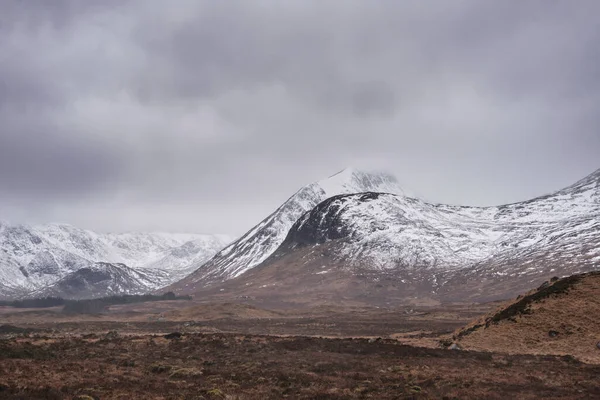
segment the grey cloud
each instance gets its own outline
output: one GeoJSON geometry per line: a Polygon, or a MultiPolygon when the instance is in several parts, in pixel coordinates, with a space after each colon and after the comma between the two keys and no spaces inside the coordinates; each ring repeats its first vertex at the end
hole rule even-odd
{"type": "Polygon", "coordinates": [[[83,193],[97,191],[114,178],[121,165],[122,159],[119,153],[101,143],[95,142],[76,132],[65,131],[49,118],[43,123],[35,122],[36,115],[27,114],[30,120],[17,120],[5,115],[1,118],[2,124],[0,135],[0,184],[2,188],[0,199],[28,198],[41,199],[45,201],[64,200],[74,195],[78,197],[83,193]]]}
{"type": "Polygon", "coordinates": [[[291,94],[317,106],[360,112],[381,108],[385,111],[393,108],[394,98],[391,87],[382,76],[372,76],[359,69],[351,71],[363,61],[349,59],[356,50],[345,48],[347,39],[343,37],[348,26],[340,26],[343,30],[339,35],[334,32],[337,28],[326,8],[314,2],[313,9],[309,6],[286,6],[281,3],[270,2],[268,7],[256,7],[247,2],[205,2],[189,11],[194,17],[174,26],[164,20],[159,30],[153,25],[143,25],[138,28],[136,37],[149,56],[154,68],[143,72],[137,85],[141,98],[211,97],[232,90],[252,90],[268,84],[283,84],[291,94]],[[338,41],[343,49],[335,48],[338,41]]]}
{"type": "Polygon", "coordinates": [[[32,31],[37,31],[41,28],[63,29],[68,27],[78,18],[111,8],[113,9],[127,3],[127,0],[88,0],[84,1],[72,0],[54,0],[50,1],[40,0],[30,0],[26,1],[18,0],[4,0],[1,5],[2,9],[2,13],[0,16],[0,31],[10,32],[16,29],[26,29],[32,31]]]}
{"type": "Polygon", "coordinates": [[[600,102],[598,32],[595,19],[600,7],[597,2],[499,1],[289,1],[132,1],[122,2],[60,0],[0,3],[0,213],[10,197],[14,215],[28,214],[33,222],[58,219],[102,229],[220,230],[238,233],[263,217],[301,185],[330,174],[346,166],[389,169],[408,189],[433,201],[479,204],[515,201],[561,187],[598,168],[597,155],[600,150],[597,106],[600,102]],[[15,199],[27,199],[27,213],[15,211],[15,199]]]}
{"type": "Polygon", "coordinates": [[[503,93],[512,99],[530,95],[576,96],[586,89],[596,75],[598,32],[588,19],[598,7],[594,2],[582,2],[577,8],[562,2],[495,2],[465,1],[460,3],[434,2],[422,7],[413,3],[385,2],[369,7],[357,2],[342,8],[335,2],[308,2],[288,7],[268,2],[268,7],[257,7],[248,2],[204,3],[188,10],[193,17],[177,24],[162,21],[158,30],[155,24],[139,26],[136,37],[153,62],[153,68],[143,72],[137,86],[141,97],[187,98],[210,97],[231,90],[251,90],[266,84],[282,84],[295,96],[316,107],[360,114],[377,109],[389,112],[406,102],[417,102],[448,80],[463,79],[466,83],[503,93]]]}
{"type": "Polygon", "coordinates": [[[44,76],[42,69],[27,59],[27,55],[22,53],[10,51],[4,47],[4,51],[0,55],[0,109],[6,108],[29,109],[33,107],[42,107],[51,106],[62,101],[62,94],[53,81],[44,76]]]}

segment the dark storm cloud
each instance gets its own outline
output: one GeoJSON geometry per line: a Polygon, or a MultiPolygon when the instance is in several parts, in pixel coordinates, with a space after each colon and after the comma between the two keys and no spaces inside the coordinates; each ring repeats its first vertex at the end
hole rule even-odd
{"type": "Polygon", "coordinates": [[[600,142],[598,106],[600,102],[600,36],[595,19],[600,7],[596,1],[561,2],[557,1],[312,1],[135,1],[123,2],[59,0],[55,1],[5,1],[0,4],[0,212],[25,213],[2,204],[2,199],[27,199],[27,216],[33,221],[60,219],[99,229],[165,229],[241,231],[263,217],[301,185],[330,174],[347,165],[387,169],[396,174],[408,189],[435,201],[482,204],[519,200],[566,185],[596,168],[600,142]]]}

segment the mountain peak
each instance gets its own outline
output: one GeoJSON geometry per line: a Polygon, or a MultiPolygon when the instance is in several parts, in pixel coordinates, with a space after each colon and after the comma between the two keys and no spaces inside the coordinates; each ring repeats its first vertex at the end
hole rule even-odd
{"type": "Polygon", "coordinates": [[[330,179],[338,176],[347,177],[351,176],[357,171],[354,167],[348,166],[339,171],[332,175],[327,178],[328,179],[330,179]]]}
{"type": "Polygon", "coordinates": [[[590,201],[598,203],[600,202],[600,168],[592,173],[568,187],[556,192],[558,194],[568,194],[577,196],[581,198],[585,201],[590,201]]]}
{"type": "Polygon", "coordinates": [[[328,197],[334,196],[339,194],[348,193],[358,193],[371,191],[380,192],[386,192],[400,195],[404,195],[404,192],[393,175],[383,172],[367,172],[358,170],[352,167],[348,167],[325,179],[316,182],[317,185],[323,189],[328,197]]]}
{"type": "Polygon", "coordinates": [[[589,175],[585,178],[582,180],[586,180],[590,182],[594,182],[598,184],[600,184],[600,168],[589,175]]]}
{"type": "Polygon", "coordinates": [[[276,211],[216,255],[211,260],[204,264],[198,264],[197,269],[192,275],[174,286],[174,290],[180,290],[180,285],[193,284],[199,282],[203,285],[237,276],[261,263],[274,252],[283,242],[292,226],[300,217],[323,201],[334,196],[371,192],[403,195],[403,191],[394,177],[385,173],[368,173],[349,167],[325,179],[315,182],[303,187],[279,207],[276,211]]]}

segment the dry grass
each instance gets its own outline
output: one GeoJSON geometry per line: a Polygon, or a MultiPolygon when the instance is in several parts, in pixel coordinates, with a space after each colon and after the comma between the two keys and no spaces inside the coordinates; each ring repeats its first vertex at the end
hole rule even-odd
{"type": "Polygon", "coordinates": [[[441,349],[427,349],[401,345],[392,340],[340,339],[259,336],[236,334],[189,334],[178,340],[168,340],[161,337],[124,335],[109,339],[64,338],[47,342],[24,338],[0,342],[0,399],[90,399],[238,399],[242,400],[273,399],[473,399],[597,398],[600,394],[597,379],[600,367],[552,357],[494,355],[474,352],[460,352],[441,349]]]}
{"type": "Polygon", "coordinates": [[[169,320],[180,321],[190,320],[203,321],[225,318],[248,319],[273,318],[281,316],[281,313],[259,308],[248,304],[230,303],[213,303],[209,304],[203,304],[194,306],[171,311],[164,313],[165,318],[169,320]]]}
{"type": "Polygon", "coordinates": [[[507,304],[499,310],[458,331],[456,335],[462,348],[516,354],[537,354],[570,355],[588,363],[600,363],[600,350],[596,346],[600,339],[600,273],[590,273],[578,277],[577,279],[567,278],[560,280],[545,288],[533,291],[523,297],[507,304]]]}
{"type": "Polygon", "coordinates": [[[600,274],[590,274],[558,291],[560,285],[532,292],[455,333],[464,349],[485,351],[455,351],[439,348],[440,339],[474,318],[492,310],[490,305],[450,305],[435,307],[408,307],[393,309],[323,305],[305,310],[265,310],[253,305],[224,303],[213,304],[187,303],[192,307],[176,310],[175,305],[165,302],[118,307],[101,316],[64,317],[53,311],[41,313],[1,310],[10,325],[0,329],[0,399],[154,399],[158,400],[199,399],[466,399],[600,398],[598,354],[595,343],[600,332],[600,322],[595,318],[600,312],[600,274]],[[181,337],[166,340],[164,333],[181,332],[181,337]],[[556,357],[543,354],[574,355],[587,363],[580,363],[572,357],[556,357]]]}

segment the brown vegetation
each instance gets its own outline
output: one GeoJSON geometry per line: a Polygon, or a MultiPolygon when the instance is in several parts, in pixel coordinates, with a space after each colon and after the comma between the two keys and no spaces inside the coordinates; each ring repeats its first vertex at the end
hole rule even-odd
{"type": "Polygon", "coordinates": [[[571,355],[585,362],[600,363],[600,351],[597,347],[600,336],[600,272],[585,273],[545,283],[539,288],[505,305],[498,310],[457,331],[454,337],[462,348],[516,354],[540,354],[571,355]]]}
{"type": "Polygon", "coordinates": [[[588,274],[581,277],[552,282],[490,313],[498,304],[426,306],[383,308],[346,305],[341,306],[323,305],[306,309],[264,309],[255,304],[186,302],[190,307],[180,308],[183,303],[172,301],[116,305],[99,315],[73,315],[62,313],[60,309],[0,309],[0,399],[174,399],[473,399],[600,398],[598,354],[600,350],[595,347],[600,326],[595,318],[600,310],[600,274],[588,274]],[[457,344],[454,351],[439,344],[445,337],[446,345],[457,344]],[[484,317],[462,329],[458,328],[486,313],[484,317]]]}
{"type": "Polygon", "coordinates": [[[222,334],[188,334],[175,341],[151,335],[87,339],[63,337],[59,339],[23,338],[0,341],[0,397],[4,399],[267,399],[435,399],[576,398],[600,396],[597,380],[600,367],[576,363],[570,359],[528,356],[495,356],[483,353],[420,348],[402,345],[393,340],[337,339],[298,337],[222,334]]]}

